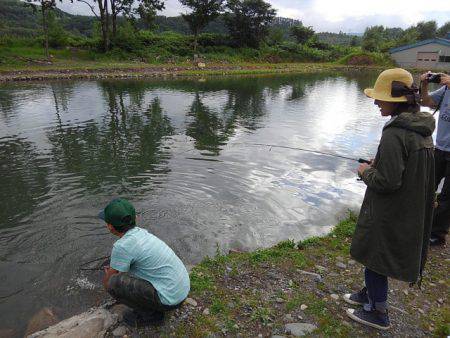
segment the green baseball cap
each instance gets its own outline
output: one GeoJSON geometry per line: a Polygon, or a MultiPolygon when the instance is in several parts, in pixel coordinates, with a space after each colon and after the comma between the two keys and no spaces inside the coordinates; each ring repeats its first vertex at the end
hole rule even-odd
{"type": "Polygon", "coordinates": [[[115,227],[135,225],[136,223],[136,214],[135,209],[132,204],[128,201],[122,198],[118,198],[111,201],[99,214],[99,218],[103,220],[107,223],[112,225],[115,227]]]}

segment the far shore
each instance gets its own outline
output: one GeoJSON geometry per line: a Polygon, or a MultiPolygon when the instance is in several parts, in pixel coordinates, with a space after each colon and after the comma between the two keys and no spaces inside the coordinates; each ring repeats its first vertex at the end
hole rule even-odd
{"type": "Polygon", "coordinates": [[[149,64],[132,62],[126,63],[98,63],[88,62],[84,63],[64,64],[59,63],[39,65],[34,64],[27,67],[21,66],[17,68],[11,65],[0,67],[0,82],[19,81],[29,81],[63,79],[90,79],[123,78],[168,77],[187,76],[237,75],[253,75],[299,73],[310,73],[326,71],[347,71],[382,70],[387,67],[373,66],[342,65],[335,63],[232,63],[211,63],[149,64]]]}

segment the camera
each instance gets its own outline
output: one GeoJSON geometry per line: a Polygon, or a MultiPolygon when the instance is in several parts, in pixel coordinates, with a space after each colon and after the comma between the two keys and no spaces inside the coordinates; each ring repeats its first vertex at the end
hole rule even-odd
{"type": "Polygon", "coordinates": [[[439,84],[441,81],[441,74],[437,73],[430,73],[428,74],[427,75],[427,82],[430,83],[434,83],[439,84]]]}

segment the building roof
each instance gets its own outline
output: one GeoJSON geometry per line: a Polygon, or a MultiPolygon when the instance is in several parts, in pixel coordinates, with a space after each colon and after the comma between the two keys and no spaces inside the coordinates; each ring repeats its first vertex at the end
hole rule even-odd
{"type": "Polygon", "coordinates": [[[389,51],[391,54],[394,53],[413,48],[425,45],[432,43],[435,43],[450,47],[450,41],[449,39],[439,38],[435,38],[433,39],[424,40],[413,44],[401,46],[394,48],[390,49],[389,51]]]}

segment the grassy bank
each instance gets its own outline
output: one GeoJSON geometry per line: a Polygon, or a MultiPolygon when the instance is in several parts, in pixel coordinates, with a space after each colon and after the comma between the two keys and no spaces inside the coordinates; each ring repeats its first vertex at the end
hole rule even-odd
{"type": "Polygon", "coordinates": [[[321,238],[312,238],[300,243],[285,241],[272,248],[246,253],[235,252],[206,259],[191,271],[192,292],[190,296],[194,301],[177,310],[161,327],[141,329],[140,334],[144,336],[190,336],[194,337],[211,336],[259,336],[269,337],[276,334],[285,334],[285,324],[298,322],[314,324],[317,328],[311,336],[341,337],[354,336],[407,336],[411,337],[432,336],[441,337],[449,334],[450,312],[448,304],[449,276],[449,249],[432,250],[421,290],[417,286],[410,288],[405,282],[389,281],[392,329],[384,333],[380,333],[352,322],[345,315],[346,303],[341,299],[342,294],[360,288],[363,282],[363,267],[349,258],[349,247],[355,224],[355,215],[351,216],[338,224],[328,236],[321,238]]]}
{"type": "Polygon", "coordinates": [[[331,63],[276,63],[244,62],[228,63],[224,62],[206,63],[204,68],[195,63],[190,62],[161,64],[148,64],[139,62],[97,61],[78,62],[80,61],[61,61],[50,64],[35,64],[27,66],[0,66],[0,82],[11,81],[60,79],[81,79],[116,78],[136,78],[161,76],[165,77],[180,76],[234,75],[248,75],[294,73],[309,73],[325,71],[372,70],[383,70],[378,66],[353,66],[331,63]]]}

